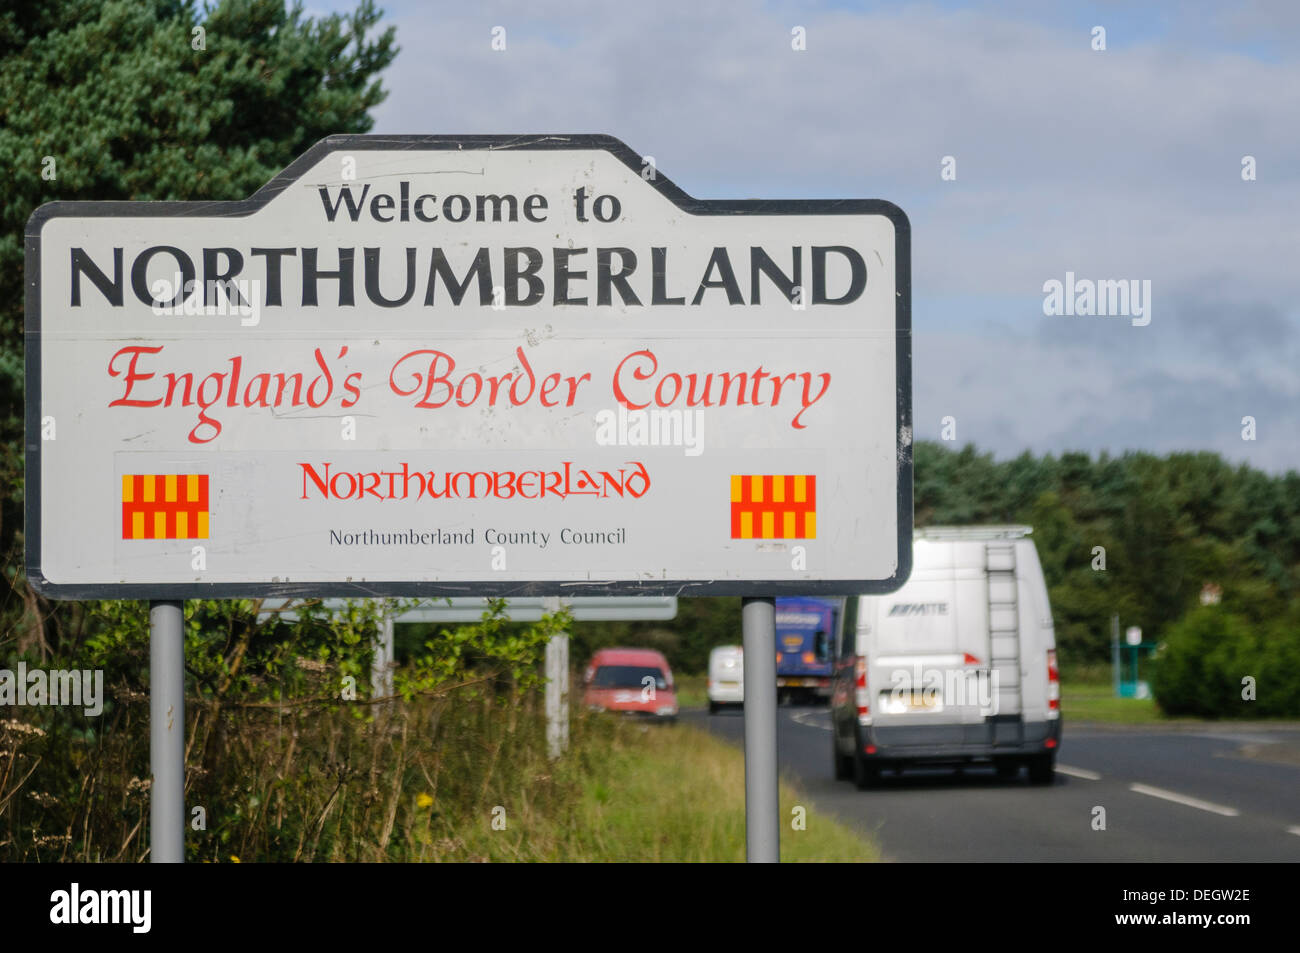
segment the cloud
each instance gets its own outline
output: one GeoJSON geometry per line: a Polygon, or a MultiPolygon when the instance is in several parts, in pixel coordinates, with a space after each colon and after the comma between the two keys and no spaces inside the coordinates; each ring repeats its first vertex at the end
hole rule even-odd
{"type": "Polygon", "coordinates": [[[1217,349],[1220,354],[1235,359],[1248,357],[1287,356],[1293,358],[1288,363],[1295,367],[1296,326],[1278,306],[1266,301],[1239,301],[1205,298],[1192,298],[1178,303],[1177,312],[1181,325],[1203,345],[1217,349]]]}
{"type": "Polygon", "coordinates": [[[1066,349],[1037,333],[985,335],[967,332],[915,336],[915,431],[919,439],[940,439],[942,416],[956,417],[958,445],[970,442],[1008,457],[1028,448],[1038,453],[1081,449],[1142,449],[1159,452],[1205,448],[1274,471],[1295,468],[1296,447],[1300,440],[1300,385],[1294,373],[1252,374],[1222,363],[1215,352],[1206,349],[1170,360],[1143,335],[1148,330],[1120,327],[1089,345],[1066,349]],[[1242,418],[1249,415],[1256,419],[1258,436],[1252,443],[1241,439],[1242,418]],[[971,369],[982,367],[994,369],[982,374],[971,369]]]}
{"type": "Polygon", "coordinates": [[[872,12],[777,3],[757,8],[703,0],[685,5],[570,2],[397,8],[401,54],[385,78],[392,96],[377,112],[376,133],[609,132],[646,154],[678,185],[702,198],[883,196],[907,209],[913,225],[917,406],[956,403],[987,426],[975,439],[999,454],[1071,446],[1088,450],[1200,446],[1266,458],[1270,467],[1300,466],[1300,450],[1280,444],[1242,451],[1204,421],[1244,403],[1284,417],[1296,393],[1300,226],[1300,71],[1295,56],[1294,6],[1281,3],[1167,4],[1137,12],[1126,4],[974,4],[965,8],[890,6],[872,12]],[[1133,330],[1122,319],[1048,320],[1041,313],[1043,283],[1069,271],[1081,277],[1153,281],[1153,325],[1133,330]],[[1108,50],[1090,49],[1092,24],[1107,24],[1108,50]],[[940,181],[941,158],[957,158],[957,181],[940,181]],[[490,49],[492,27],[506,27],[507,50],[490,49]],[[1244,155],[1257,159],[1257,181],[1240,178],[1244,155]],[[791,50],[790,30],[806,29],[807,51],[791,50]]]}

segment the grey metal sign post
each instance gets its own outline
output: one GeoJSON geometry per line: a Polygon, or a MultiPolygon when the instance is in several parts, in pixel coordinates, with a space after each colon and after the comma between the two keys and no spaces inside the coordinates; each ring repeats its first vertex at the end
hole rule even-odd
{"type": "Polygon", "coordinates": [[[758,863],[779,863],[779,791],[777,757],[777,724],[775,600],[769,597],[753,597],[743,599],[742,622],[744,657],[744,734],[747,861],[758,863]]]}
{"type": "Polygon", "coordinates": [[[150,860],[155,863],[179,863],[184,861],[184,782],[185,776],[184,635],[183,603],[179,601],[153,601],[150,607],[150,758],[152,781],[150,792],[150,860]]]}

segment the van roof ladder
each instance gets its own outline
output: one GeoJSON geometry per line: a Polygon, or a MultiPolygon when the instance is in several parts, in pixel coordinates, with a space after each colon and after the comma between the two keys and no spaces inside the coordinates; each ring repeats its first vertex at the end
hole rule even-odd
{"type": "Polygon", "coordinates": [[[971,526],[933,526],[914,529],[914,538],[937,541],[1016,540],[1032,534],[1032,527],[1021,525],[973,525],[971,526]]]}
{"type": "Polygon", "coordinates": [[[1022,718],[1022,696],[1019,607],[1015,549],[1017,537],[990,538],[985,544],[986,553],[991,670],[997,677],[998,719],[1016,720],[1016,727],[1004,724],[995,729],[994,743],[1020,744],[1019,725],[1022,718]]]}

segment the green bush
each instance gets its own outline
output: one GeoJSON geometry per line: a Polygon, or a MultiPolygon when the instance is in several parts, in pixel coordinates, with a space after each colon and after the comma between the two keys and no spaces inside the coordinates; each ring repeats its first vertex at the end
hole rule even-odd
{"type": "Polygon", "coordinates": [[[1240,613],[1221,606],[1196,607],[1168,629],[1157,655],[1152,691],[1165,714],[1217,718],[1300,717],[1300,626],[1294,612],[1270,620],[1254,621],[1240,613]],[[1249,697],[1248,680],[1253,680],[1253,698],[1249,697]]]}
{"type": "MultiPolygon", "coordinates": [[[[398,698],[374,698],[369,676],[381,603],[359,600],[335,611],[318,603],[270,604],[241,600],[186,602],[186,808],[197,827],[186,836],[188,860],[357,861],[525,857],[519,837],[493,838],[487,820],[493,806],[509,803],[516,819],[538,809],[554,815],[575,799],[564,777],[552,775],[546,756],[541,667],[549,637],[572,623],[566,610],[527,626],[504,621],[504,600],[492,600],[478,623],[438,634],[393,677],[398,698]]],[[[0,861],[134,861],[147,859],[149,767],[148,622],[145,602],[85,603],[89,635],[76,653],[29,664],[104,671],[103,713],[92,719],[67,706],[27,707],[0,713],[0,861]]],[[[18,659],[0,653],[0,668],[15,668],[18,659]]]]}
{"type": "Polygon", "coordinates": [[[1274,624],[1270,629],[1260,660],[1259,673],[1257,677],[1257,693],[1258,715],[1269,717],[1300,717],[1300,619],[1294,615],[1274,624]]]}

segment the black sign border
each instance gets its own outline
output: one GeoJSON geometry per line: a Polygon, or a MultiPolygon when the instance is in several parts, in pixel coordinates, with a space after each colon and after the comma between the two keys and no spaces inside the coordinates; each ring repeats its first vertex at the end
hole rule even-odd
{"type": "Polygon", "coordinates": [[[374,150],[605,150],[641,176],[644,159],[616,137],[601,134],[545,135],[401,135],[335,135],[316,143],[247,200],[226,202],[194,201],[97,202],[55,201],[38,207],[25,228],[25,382],[26,400],[25,519],[26,575],[39,594],[56,599],[118,599],[383,597],[628,595],[725,596],[850,595],[894,592],[904,584],[911,572],[913,524],[912,378],[910,223],[903,210],[888,201],[864,199],[804,200],[704,200],[687,195],[656,168],[653,178],[642,178],[683,212],[695,215],[799,215],[870,214],[886,216],[895,226],[896,353],[897,567],[894,576],[884,580],[688,580],[413,582],[143,583],[70,584],[49,582],[41,571],[41,304],[40,291],[41,229],[46,222],[57,217],[243,217],[260,210],[331,152],[374,150]]]}

